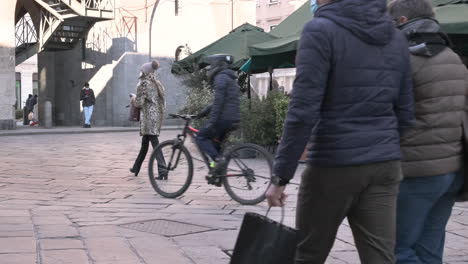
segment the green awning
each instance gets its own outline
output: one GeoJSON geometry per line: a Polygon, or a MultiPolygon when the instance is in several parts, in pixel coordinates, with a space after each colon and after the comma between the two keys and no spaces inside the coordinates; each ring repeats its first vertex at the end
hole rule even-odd
{"type": "Polygon", "coordinates": [[[236,61],[234,63],[233,68],[238,69],[250,58],[248,47],[255,44],[265,42],[275,39],[277,38],[272,35],[267,33],[262,29],[247,23],[235,29],[225,36],[182,60],[174,63],[172,67],[172,73],[179,74],[189,72],[193,72],[198,65],[204,63],[204,57],[215,54],[228,54],[233,55],[236,61]]]}
{"type": "Polygon", "coordinates": [[[288,52],[295,51],[297,47],[297,43],[300,38],[300,34],[273,40],[266,42],[257,44],[250,47],[249,50],[251,56],[260,56],[273,54],[284,53],[288,52]]]}
{"type": "Polygon", "coordinates": [[[247,64],[243,66],[241,70],[246,72],[257,73],[266,72],[270,66],[275,69],[284,68],[291,68],[295,67],[295,58],[297,43],[299,41],[300,35],[298,35],[282,38],[254,45],[249,48],[251,59],[247,64]]]}

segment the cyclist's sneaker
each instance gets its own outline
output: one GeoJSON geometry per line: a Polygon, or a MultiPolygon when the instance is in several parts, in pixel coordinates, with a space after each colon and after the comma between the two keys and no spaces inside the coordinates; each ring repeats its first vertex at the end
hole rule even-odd
{"type": "Polygon", "coordinates": [[[216,162],[215,161],[211,161],[209,165],[210,168],[213,169],[216,167],[216,162]]]}
{"type": "Polygon", "coordinates": [[[222,186],[222,182],[221,178],[217,177],[218,176],[209,175],[205,177],[208,183],[209,184],[214,185],[218,187],[221,187],[222,186]]]}

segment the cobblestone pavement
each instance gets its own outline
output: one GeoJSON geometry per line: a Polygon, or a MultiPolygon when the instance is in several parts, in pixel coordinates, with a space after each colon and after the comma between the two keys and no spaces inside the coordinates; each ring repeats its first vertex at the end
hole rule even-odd
{"type": "MultiPolygon", "coordinates": [[[[196,171],[193,184],[183,196],[177,199],[166,199],[156,195],[150,185],[145,166],[138,178],[130,175],[128,170],[137,154],[140,138],[136,132],[105,134],[41,135],[28,136],[0,137],[0,264],[28,264],[32,263],[47,264],[63,263],[72,264],[135,264],[139,263],[154,264],[183,264],[187,263],[212,264],[229,263],[229,252],[233,247],[244,213],[250,211],[262,213],[266,211],[265,204],[254,206],[242,206],[231,200],[223,188],[208,186],[205,182],[201,163],[195,162],[196,171]]],[[[457,204],[448,228],[446,251],[446,263],[468,263],[468,204],[457,204]]],[[[344,223],[339,232],[335,245],[327,263],[359,263],[349,227],[344,223]]],[[[297,186],[291,185],[287,191],[291,195],[287,206],[286,224],[293,226],[297,186]]],[[[162,140],[171,138],[177,131],[163,131],[162,140]]],[[[280,213],[275,211],[271,216],[278,219],[280,213]]]]}

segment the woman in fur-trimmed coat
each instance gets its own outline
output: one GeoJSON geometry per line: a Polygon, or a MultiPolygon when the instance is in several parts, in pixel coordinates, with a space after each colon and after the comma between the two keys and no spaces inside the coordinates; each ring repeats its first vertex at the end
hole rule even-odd
{"type": "MultiPolygon", "coordinates": [[[[159,136],[165,109],[165,91],[163,86],[155,77],[155,72],[159,67],[159,63],[155,61],[152,62],[143,64],[140,70],[139,82],[137,88],[137,92],[136,99],[131,101],[133,105],[141,109],[140,124],[140,134],[142,137],[142,142],[140,152],[130,172],[135,174],[137,176],[148,151],[150,141],[154,149],[159,143],[158,136],[159,136]]],[[[167,174],[165,167],[167,166],[161,153],[157,158],[159,174],[159,178],[165,178],[167,174]]]]}

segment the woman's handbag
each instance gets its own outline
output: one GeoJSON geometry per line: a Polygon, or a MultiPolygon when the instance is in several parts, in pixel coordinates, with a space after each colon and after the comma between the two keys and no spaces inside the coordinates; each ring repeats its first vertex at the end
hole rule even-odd
{"type": "Polygon", "coordinates": [[[282,217],[280,223],[273,221],[267,217],[270,207],[266,216],[253,213],[246,213],[244,217],[243,221],[231,260],[230,264],[293,264],[296,250],[296,246],[299,240],[299,235],[297,230],[283,225],[284,215],[284,207],[282,207],[282,217]]]}
{"type": "Polygon", "coordinates": [[[130,111],[128,120],[130,121],[139,122],[140,120],[140,108],[136,107],[132,105],[130,105],[130,111]]]}

